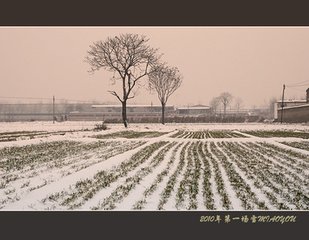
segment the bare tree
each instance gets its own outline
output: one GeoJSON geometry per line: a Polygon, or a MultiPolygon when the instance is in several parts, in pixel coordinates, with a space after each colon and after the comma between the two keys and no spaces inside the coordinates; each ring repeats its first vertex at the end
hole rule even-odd
{"type": "Polygon", "coordinates": [[[157,54],[157,50],[150,47],[147,43],[149,40],[144,36],[140,36],[136,34],[122,34],[112,38],[108,37],[106,41],[98,41],[92,44],[85,61],[90,64],[92,73],[102,68],[109,71],[113,72],[116,77],[113,81],[120,80],[122,87],[122,94],[120,94],[115,91],[108,91],[113,95],[122,103],[122,117],[125,128],[128,124],[126,110],[127,100],[135,97],[133,90],[144,76],[148,75],[152,66],[156,63],[159,58],[157,54]]]}
{"type": "Polygon", "coordinates": [[[275,105],[277,102],[278,101],[276,97],[273,97],[269,99],[269,118],[274,118],[275,116],[275,105]]]}
{"type": "Polygon", "coordinates": [[[178,68],[165,66],[164,64],[160,64],[155,67],[153,71],[149,74],[149,86],[150,90],[155,90],[160,101],[162,108],[162,112],[161,123],[165,125],[165,107],[167,102],[169,98],[180,86],[182,82],[182,77],[179,72],[178,68]]]}
{"type": "Polygon", "coordinates": [[[220,100],[223,105],[224,111],[224,117],[226,114],[226,109],[228,105],[229,107],[230,102],[231,104],[232,98],[233,98],[231,94],[227,92],[223,92],[219,97],[220,100]]]}
{"type": "Polygon", "coordinates": [[[240,109],[243,105],[243,100],[241,98],[237,97],[235,100],[235,106],[237,110],[237,112],[238,114],[240,109]]]}
{"type": "Polygon", "coordinates": [[[220,100],[219,97],[215,97],[210,101],[210,105],[212,109],[214,112],[215,113],[217,113],[218,108],[220,104],[220,100]]]}

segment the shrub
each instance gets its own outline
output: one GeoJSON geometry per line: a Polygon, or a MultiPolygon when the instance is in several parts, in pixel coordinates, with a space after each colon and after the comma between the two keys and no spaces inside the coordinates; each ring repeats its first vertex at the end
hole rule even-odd
{"type": "Polygon", "coordinates": [[[101,123],[95,124],[94,130],[96,131],[107,130],[107,126],[104,122],[104,121],[101,123]]]}

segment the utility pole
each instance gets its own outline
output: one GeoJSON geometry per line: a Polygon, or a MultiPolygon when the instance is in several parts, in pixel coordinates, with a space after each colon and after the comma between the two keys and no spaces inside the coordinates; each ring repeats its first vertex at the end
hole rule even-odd
{"type": "Polygon", "coordinates": [[[55,123],[55,96],[53,96],[53,123],[55,123]]]}
{"type": "Polygon", "coordinates": [[[281,125],[283,121],[283,114],[284,102],[284,98],[285,84],[283,84],[282,100],[281,105],[281,125]]]}

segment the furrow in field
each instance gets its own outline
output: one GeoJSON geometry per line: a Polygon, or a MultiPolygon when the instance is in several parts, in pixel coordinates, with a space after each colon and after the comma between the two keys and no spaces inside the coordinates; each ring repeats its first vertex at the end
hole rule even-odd
{"type": "Polygon", "coordinates": [[[162,154],[160,157],[162,161],[156,166],[152,167],[149,168],[149,171],[145,171],[143,175],[144,176],[119,204],[117,204],[117,210],[140,209],[141,209],[144,203],[146,203],[146,199],[143,199],[135,205],[136,201],[136,200],[139,196],[143,196],[144,191],[146,191],[145,196],[146,197],[151,194],[151,192],[155,189],[156,185],[157,184],[152,181],[156,180],[156,176],[169,167],[169,163],[174,149],[175,149],[176,142],[172,142],[167,148],[166,151],[162,152],[162,154]],[[146,187],[150,185],[150,189],[146,187]]]}
{"type": "Polygon", "coordinates": [[[44,208],[44,201],[49,201],[49,197],[51,202],[56,204],[59,199],[67,194],[73,193],[77,183],[89,182],[94,183],[102,183],[101,177],[107,172],[111,173],[117,169],[117,165],[124,167],[123,171],[125,174],[127,170],[138,166],[140,158],[144,156],[143,154],[146,148],[155,149],[163,143],[154,143],[151,141],[144,145],[128,151],[124,153],[110,158],[105,161],[95,164],[87,168],[62,178],[57,181],[43,187],[35,190],[29,193],[20,201],[10,204],[9,204],[4,208],[9,209],[27,209],[29,205],[33,206],[37,206],[37,208],[42,209],[44,208]],[[100,169],[104,169],[104,171],[97,171],[100,169]],[[94,181],[89,181],[93,178],[95,178],[94,181]],[[136,159],[131,159],[134,155],[136,159]]]}
{"type": "Polygon", "coordinates": [[[248,177],[247,172],[243,172],[234,162],[235,156],[234,154],[226,149],[226,142],[220,142],[216,144],[218,148],[224,156],[225,160],[225,164],[226,168],[229,173],[230,181],[234,187],[236,193],[241,200],[243,204],[244,209],[247,210],[258,209],[265,210],[269,209],[270,204],[267,197],[263,193],[262,191],[254,186],[254,184],[248,177]]]}
{"type": "Polygon", "coordinates": [[[269,170],[272,174],[272,176],[275,182],[281,185],[282,190],[287,199],[296,206],[297,209],[304,209],[309,208],[309,199],[308,188],[309,184],[307,178],[301,179],[299,177],[300,173],[295,173],[287,168],[282,166],[282,163],[275,162],[275,157],[276,153],[273,151],[273,157],[268,157],[264,149],[264,145],[250,144],[250,148],[254,148],[253,145],[257,146],[256,154],[260,156],[265,159],[264,162],[266,162],[270,165],[269,170]]]}
{"type": "Polygon", "coordinates": [[[158,168],[156,171],[156,177],[151,180],[151,184],[146,184],[149,186],[147,186],[142,189],[143,191],[139,194],[141,197],[137,202],[136,199],[137,193],[134,197],[134,202],[133,209],[138,210],[136,209],[158,210],[156,209],[159,203],[160,196],[159,194],[163,191],[164,187],[166,184],[169,177],[169,172],[174,172],[178,165],[179,161],[179,155],[180,151],[179,150],[183,143],[179,143],[176,147],[169,152],[165,157],[168,161],[166,166],[164,167],[166,168],[158,168]]]}
{"type": "MultiPolygon", "coordinates": [[[[259,180],[257,180],[256,175],[252,172],[252,168],[251,168],[249,163],[248,165],[246,158],[248,157],[244,154],[245,155],[238,155],[237,152],[239,145],[239,143],[225,142],[223,142],[220,146],[222,149],[228,156],[231,162],[232,163],[233,163],[235,168],[250,187],[262,202],[265,202],[266,208],[270,209],[273,207],[275,207],[272,202],[268,199],[267,194],[265,194],[265,191],[259,180]]],[[[258,206],[258,208],[263,209],[264,204],[263,206],[258,206]]]]}
{"type": "MultiPolygon", "coordinates": [[[[148,168],[153,160],[154,156],[162,150],[160,147],[159,149],[155,150],[152,155],[148,157],[148,159],[140,164],[139,166],[129,172],[125,175],[121,177],[116,181],[112,182],[108,187],[104,188],[96,193],[96,194],[82,205],[79,207],[82,209],[93,209],[100,205],[103,199],[107,198],[108,197],[121,185],[125,185],[128,178],[133,178],[133,177],[144,169],[148,168]]],[[[126,209],[129,209],[129,206],[126,206],[126,209]]],[[[135,195],[135,199],[136,197],[138,195],[135,195]]]]}
{"type": "Polygon", "coordinates": [[[152,173],[152,172],[157,166],[161,164],[164,159],[164,156],[170,149],[172,147],[177,143],[173,142],[172,142],[159,151],[154,157],[151,161],[148,166],[141,169],[137,172],[134,176],[126,178],[125,183],[120,185],[106,198],[101,201],[98,205],[91,209],[95,210],[102,209],[107,210],[111,210],[117,208],[117,206],[123,199],[129,195],[130,191],[134,189],[143,179],[143,178],[152,173]]]}
{"type": "Polygon", "coordinates": [[[195,206],[194,195],[192,200],[191,195],[196,193],[196,186],[191,183],[193,183],[194,171],[194,167],[195,163],[194,161],[192,152],[196,142],[193,142],[189,148],[188,147],[187,156],[187,165],[185,169],[185,171],[180,182],[179,186],[177,190],[176,199],[176,204],[175,206],[177,210],[187,209],[190,208],[194,208],[195,206]]]}
{"type": "Polygon", "coordinates": [[[260,156],[250,149],[246,148],[240,144],[230,143],[230,149],[233,153],[237,155],[239,159],[238,164],[242,165],[242,168],[250,174],[254,180],[254,185],[262,190],[274,206],[278,209],[295,209],[295,204],[291,201],[291,197],[283,190],[281,185],[276,180],[276,176],[271,170],[271,165],[264,159],[262,155],[260,156]]]}
{"type": "Polygon", "coordinates": [[[2,181],[6,181],[6,189],[0,189],[0,193],[2,205],[2,207],[6,204],[11,203],[17,201],[21,199],[30,192],[36,190],[54,182],[64,177],[79,171],[90,166],[106,160],[107,159],[114,156],[137,147],[143,143],[141,141],[136,143],[124,143],[121,147],[111,146],[105,146],[103,145],[98,148],[84,152],[78,156],[69,157],[62,159],[56,159],[55,161],[49,162],[45,164],[32,170],[27,169],[25,170],[20,170],[17,174],[16,172],[17,177],[13,179],[8,179],[11,178],[9,173],[6,177],[3,177],[2,181]],[[1,194],[2,191],[7,191],[7,188],[11,190],[5,194],[1,194]],[[19,189],[18,193],[12,190],[12,189],[19,189]],[[11,180],[8,182],[7,180],[11,180]]]}
{"type": "MultiPolygon", "coordinates": [[[[165,188],[168,184],[170,178],[177,168],[180,163],[180,154],[183,147],[184,143],[180,143],[182,144],[178,145],[177,150],[175,148],[175,152],[170,161],[174,161],[173,162],[170,166],[169,170],[166,172],[164,171],[159,175],[157,177],[157,186],[153,192],[147,197],[146,203],[144,207],[145,209],[156,210],[163,210],[158,208],[161,202],[161,194],[164,190],[165,188]],[[162,181],[160,182],[158,182],[158,181],[162,181]]],[[[151,189],[152,186],[148,188],[151,189]]]]}
{"type": "Polygon", "coordinates": [[[235,194],[234,196],[241,201],[241,206],[235,207],[236,209],[240,210],[241,208],[245,210],[250,210],[254,209],[255,205],[259,206],[263,209],[265,209],[265,203],[258,200],[255,194],[251,191],[250,187],[243,179],[235,169],[233,165],[230,161],[225,153],[220,149],[219,144],[220,143],[212,143],[213,147],[213,152],[216,156],[216,157],[220,162],[232,187],[231,191],[231,193],[233,188],[235,194]]]}
{"type": "Polygon", "coordinates": [[[159,201],[158,208],[160,210],[175,210],[176,200],[176,194],[180,184],[180,179],[187,166],[187,157],[186,159],[188,149],[192,143],[191,142],[187,142],[183,147],[181,150],[180,155],[180,159],[176,169],[173,173],[169,178],[165,188],[164,189],[160,195],[161,195],[161,197],[159,201]]]}
{"type": "Polygon", "coordinates": [[[297,161],[293,159],[286,155],[282,155],[278,150],[274,151],[274,150],[267,146],[267,147],[262,143],[244,143],[243,146],[254,151],[256,154],[261,155],[265,158],[273,163],[273,166],[276,170],[277,168],[281,171],[284,172],[286,177],[290,179],[290,180],[306,187],[309,187],[309,177],[304,171],[304,170],[308,169],[303,166],[302,167],[298,165],[297,161]]]}
{"type": "Polygon", "coordinates": [[[293,149],[287,149],[285,145],[277,143],[276,141],[272,141],[271,143],[264,142],[258,144],[262,144],[265,149],[269,149],[271,151],[276,152],[276,154],[284,158],[298,166],[298,167],[308,169],[309,167],[309,151],[307,155],[303,153],[298,151],[299,150],[295,148],[293,149]]]}
{"type": "Polygon", "coordinates": [[[197,210],[203,210],[205,209],[204,200],[205,193],[204,189],[204,185],[205,181],[209,180],[209,174],[207,175],[208,171],[206,174],[205,168],[205,164],[201,155],[202,151],[201,149],[203,144],[201,143],[203,142],[198,142],[195,150],[196,152],[196,157],[197,157],[200,164],[200,175],[198,181],[198,192],[196,197],[197,203],[197,210]]]}
{"type": "Polygon", "coordinates": [[[218,191],[218,185],[217,187],[215,168],[213,164],[212,165],[211,154],[208,152],[207,147],[208,143],[203,143],[200,148],[199,151],[200,155],[202,158],[203,165],[204,169],[203,190],[204,204],[205,208],[211,210],[220,209],[220,195],[218,191]]]}
{"type": "Polygon", "coordinates": [[[206,142],[207,146],[206,148],[205,146],[205,154],[210,157],[209,158],[213,167],[214,170],[215,180],[217,188],[217,193],[219,194],[220,198],[220,205],[219,209],[229,210],[234,208],[240,206],[240,203],[238,203],[236,198],[234,196],[235,194],[229,190],[231,189],[231,188],[226,175],[222,168],[218,162],[211,149],[213,146],[211,148],[211,144],[214,144],[212,143],[206,142]],[[235,198],[236,200],[236,204],[235,202],[235,198]],[[233,200],[233,202],[230,201],[233,200]]]}
{"type": "MultiPolygon", "coordinates": [[[[198,208],[199,202],[199,200],[202,200],[201,196],[197,194],[201,191],[202,188],[200,187],[202,183],[202,181],[200,181],[202,172],[201,171],[201,166],[202,166],[200,158],[197,150],[198,142],[195,142],[194,147],[191,152],[193,156],[194,164],[194,168],[190,177],[189,186],[189,199],[190,199],[188,208],[187,209],[189,210],[198,208]]],[[[200,201],[201,204],[203,202],[201,201],[200,201]]]]}

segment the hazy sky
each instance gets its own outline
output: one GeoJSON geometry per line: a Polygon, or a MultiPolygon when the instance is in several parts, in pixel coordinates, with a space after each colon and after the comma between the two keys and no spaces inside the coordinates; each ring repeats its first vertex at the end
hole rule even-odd
{"type": "MultiPolygon", "coordinates": [[[[305,97],[305,91],[309,86],[309,28],[294,27],[290,28],[240,27],[139,27],[94,27],[72,28],[65,27],[15,28],[6,27],[0,29],[0,80],[1,84],[0,97],[28,97],[47,98],[51,97],[84,100],[116,101],[115,97],[106,92],[114,88],[110,80],[112,74],[102,69],[91,76],[87,71],[89,67],[84,60],[87,51],[93,42],[99,40],[104,40],[109,36],[113,36],[123,33],[136,33],[145,35],[150,39],[149,44],[163,53],[163,60],[168,62],[172,66],[178,66],[184,78],[182,86],[171,97],[168,104],[180,105],[207,104],[214,97],[225,91],[230,92],[233,96],[241,98],[247,107],[260,106],[267,103],[271,97],[280,97],[283,83],[290,85],[308,80],[308,86],[286,89],[286,98],[305,97]]],[[[141,89],[136,99],[131,99],[129,103],[150,104],[151,100],[155,104],[159,103],[155,95],[151,95],[145,90],[141,89]]]]}

